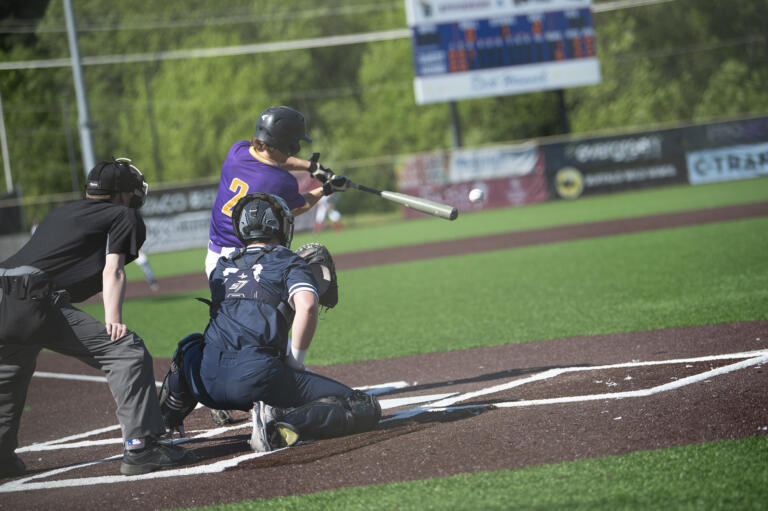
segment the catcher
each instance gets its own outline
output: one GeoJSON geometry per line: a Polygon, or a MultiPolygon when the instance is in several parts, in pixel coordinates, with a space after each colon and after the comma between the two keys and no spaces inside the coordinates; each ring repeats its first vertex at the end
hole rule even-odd
{"type": "Polygon", "coordinates": [[[193,334],[180,341],[160,392],[161,410],[168,429],[184,436],[183,421],[199,402],[211,408],[250,410],[254,426],[249,445],[254,451],[263,452],[292,445],[298,441],[325,438],[366,431],[375,427],[382,414],[376,398],[331,379],[306,371],[303,362],[317,326],[319,305],[334,307],[338,300],[336,277],[332,258],[323,245],[311,244],[299,249],[298,255],[289,250],[293,234],[293,216],[282,198],[266,193],[252,193],[241,198],[233,209],[232,221],[235,233],[245,247],[228,257],[220,258],[210,278],[211,298],[209,323],[204,334],[193,334]],[[291,347],[287,344],[291,330],[291,347]]]}

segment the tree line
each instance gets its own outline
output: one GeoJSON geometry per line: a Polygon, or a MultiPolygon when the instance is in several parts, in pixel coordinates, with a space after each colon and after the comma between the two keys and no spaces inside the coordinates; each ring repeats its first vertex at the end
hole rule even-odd
{"type": "MultiPolygon", "coordinates": [[[[231,143],[252,137],[259,112],[273,104],[286,104],[306,113],[313,144],[302,147],[302,157],[319,150],[325,163],[357,181],[380,188],[394,188],[393,168],[398,155],[451,148],[454,139],[449,104],[417,105],[414,100],[411,42],[407,38],[372,43],[219,57],[86,66],[84,70],[97,160],[114,156],[130,156],[153,184],[215,179],[231,143]]],[[[600,11],[593,14],[602,76],[601,84],[565,90],[563,96],[569,133],[606,132],[768,112],[767,6],[764,0],[676,0],[643,6],[600,11]]],[[[81,56],[132,54],[199,48],[213,48],[314,38],[406,28],[403,1],[371,3],[366,0],[338,0],[319,3],[306,0],[187,0],[181,2],[73,0],[81,56]]],[[[71,67],[0,71],[0,89],[15,184],[25,197],[67,192],[83,184],[83,172],[79,149],[76,106],[71,67]]],[[[557,91],[457,101],[463,144],[469,147],[565,134],[557,91]]],[[[69,57],[61,0],[27,2],[25,10],[0,12],[0,61],[52,59],[69,57]],[[35,20],[22,23],[31,12],[35,20]]],[[[338,207],[352,213],[362,207],[390,208],[386,201],[367,201],[358,194],[346,194],[338,207]]]]}

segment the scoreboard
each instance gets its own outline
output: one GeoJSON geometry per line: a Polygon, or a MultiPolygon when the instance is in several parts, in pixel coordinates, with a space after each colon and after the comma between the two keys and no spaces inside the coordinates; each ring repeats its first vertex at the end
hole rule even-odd
{"type": "Polygon", "coordinates": [[[486,96],[511,94],[600,83],[599,63],[596,56],[595,37],[589,0],[408,0],[406,5],[412,32],[413,60],[415,75],[414,87],[418,104],[486,96]]]}
{"type": "Polygon", "coordinates": [[[418,29],[414,31],[413,40],[414,63],[417,76],[423,76],[546,62],[588,57],[595,57],[595,44],[589,8],[567,12],[562,11],[503,19],[448,23],[418,29]]]}

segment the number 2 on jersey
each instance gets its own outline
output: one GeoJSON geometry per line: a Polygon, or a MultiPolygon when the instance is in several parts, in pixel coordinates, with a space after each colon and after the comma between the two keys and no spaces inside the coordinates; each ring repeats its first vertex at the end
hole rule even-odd
{"type": "Polygon", "coordinates": [[[229,186],[229,190],[235,192],[235,194],[221,209],[222,213],[229,217],[233,216],[232,215],[232,209],[239,199],[246,195],[248,188],[248,184],[237,178],[234,178],[229,186]]]}

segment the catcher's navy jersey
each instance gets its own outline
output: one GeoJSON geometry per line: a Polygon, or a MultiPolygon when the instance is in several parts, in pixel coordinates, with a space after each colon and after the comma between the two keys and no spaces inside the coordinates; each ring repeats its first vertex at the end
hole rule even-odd
{"type": "Polygon", "coordinates": [[[309,291],[317,294],[317,288],[313,273],[306,262],[290,250],[282,246],[269,245],[265,246],[250,246],[242,256],[221,257],[210,277],[211,298],[211,318],[205,332],[205,342],[222,350],[234,351],[249,347],[263,349],[276,355],[282,354],[286,348],[290,326],[275,306],[281,302],[285,302],[292,306],[292,297],[298,291],[309,291]]]}

